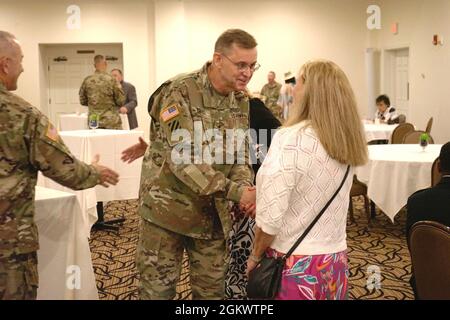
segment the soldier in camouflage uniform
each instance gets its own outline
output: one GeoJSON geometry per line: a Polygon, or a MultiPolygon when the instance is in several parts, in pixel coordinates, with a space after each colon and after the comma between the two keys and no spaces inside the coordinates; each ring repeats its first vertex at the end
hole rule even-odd
{"type": "Polygon", "coordinates": [[[105,186],[117,183],[117,174],[109,169],[96,163],[88,165],[76,159],[69,151],[62,141],[55,128],[43,114],[24,100],[10,92],[16,90],[18,77],[23,72],[21,48],[14,36],[4,31],[0,31],[0,299],[35,299],[38,285],[37,260],[36,252],[39,247],[38,232],[34,219],[34,197],[38,171],[61,184],[74,189],[83,189],[92,187],[100,183],[105,186]]]}
{"type": "Polygon", "coordinates": [[[270,71],[267,76],[268,80],[268,83],[264,85],[261,90],[261,94],[264,98],[265,105],[269,108],[275,117],[282,123],[283,115],[282,116],[283,111],[282,108],[277,103],[282,85],[274,80],[276,76],[274,71],[270,71]]]}
{"type": "Polygon", "coordinates": [[[249,129],[249,99],[242,93],[258,66],[257,61],[256,40],[244,31],[235,29],[224,32],[217,41],[212,62],[208,62],[200,70],[178,76],[166,82],[155,91],[149,102],[149,112],[151,116],[150,147],[146,148],[144,141],[124,151],[123,161],[132,161],[145,153],[142,167],[139,212],[142,218],[137,256],[137,267],[140,274],[139,295],[141,299],[172,299],[175,295],[175,290],[181,271],[183,251],[187,251],[190,263],[190,279],[194,299],[224,299],[225,279],[229,259],[225,242],[232,225],[229,209],[229,200],[243,205],[254,204],[256,197],[255,191],[252,187],[253,173],[247,159],[241,165],[236,161],[236,149],[221,151],[230,155],[235,159],[227,164],[215,162],[209,164],[204,161],[194,162],[191,153],[187,163],[175,163],[172,153],[187,141],[179,141],[176,134],[183,130],[193,137],[195,126],[200,123],[205,130],[216,128],[222,135],[226,129],[249,129]]]}
{"type": "Polygon", "coordinates": [[[88,106],[89,112],[89,120],[91,114],[96,113],[99,117],[99,128],[108,129],[122,129],[122,124],[119,112],[120,107],[124,105],[126,97],[120,85],[110,74],[106,73],[107,65],[106,59],[101,55],[97,55],[94,59],[95,73],[85,78],[79,91],[80,104],[84,106],[88,106]]]}

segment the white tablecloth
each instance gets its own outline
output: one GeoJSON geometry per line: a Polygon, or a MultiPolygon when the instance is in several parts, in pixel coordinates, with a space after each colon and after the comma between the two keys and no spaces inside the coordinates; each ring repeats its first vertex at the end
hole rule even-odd
{"type": "Polygon", "coordinates": [[[393,125],[383,124],[370,124],[364,123],[364,128],[367,142],[375,140],[390,140],[392,133],[394,130],[398,125],[397,124],[393,125]]]}
{"type": "MultiPolygon", "coordinates": [[[[88,117],[86,113],[80,114],[63,114],[58,117],[60,117],[59,130],[63,131],[84,130],[88,130],[88,117]]],[[[128,118],[126,114],[120,114],[122,125],[123,130],[129,130],[128,118]]]]}
{"type": "Polygon", "coordinates": [[[82,114],[61,114],[59,117],[59,130],[67,131],[80,130],[88,129],[87,116],[88,115],[84,113],[82,114]]]}
{"type": "Polygon", "coordinates": [[[95,154],[100,154],[100,164],[107,166],[120,174],[120,182],[115,186],[111,186],[107,188],[100,186],[86,190],[80,191],[74,191],[64,187],[51,180],[40,175],[38,184],[45,187],[68,192],[76,194],[81,205],[86,228],[88,232],[97,219],[96,204],[98,200],[103,202],[117,200],[137,199],[139,191],[142,160],[142,157],[130,164],[123,163],[120,158],[123,150],[138,142],[138,138],[143,136],[143,131],[97,129],[95,130],[61,131],[60,136],[73,154],[79,159],[90,164],[95,154]]]}
{"type": "Polygon", "coordinates": [[[89,300],[97,300],[98,296],[88,240],[88,237],[81,214],[81,209],[75,195],[68,193],[36,186],[35,220],[38,227],[40,247],[38,251],[38,267],[40,282],[37,298],[41,300],[53,299],[58,300],[66,299],[89,300]]]}
{"type": "Polygon", "coordinates": [[[417,191],[431,186],[431,168],[434,161],[439,155],[442,145],[429,145],[424,152],[419,145],[395,144],[387,145],[369,145],[369,161],[367,165],[356,168],[356,174],[359,180],[368,185],[368,195],[387,216],[393,221],[395,216],[406,203],[409,196],[417,191]]]}

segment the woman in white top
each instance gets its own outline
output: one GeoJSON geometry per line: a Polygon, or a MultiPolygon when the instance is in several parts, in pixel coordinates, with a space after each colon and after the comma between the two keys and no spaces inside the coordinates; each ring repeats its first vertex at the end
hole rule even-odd
{"type": "Polygon", "coordinates": [[[377,111],[375,114],[375,119],[379,119],[381,123],[387,123],[394,119],[398,118],[398,116],[396,112],[396,109],[392,106],[391,106],[389,97],[386,95],[381,95],[377,97],[376,101],[377,111]]]}
{"type": "MultiPolygon", "coordinates": [[[[247,264],[247,273],[256,267],[263,255],[278,256],[285,255],[334,194],[343,179],[348,165],[353,166],[363,165],[367,160],[367,148],[361,123],[352,89],[344,72],[334,62],[324,61],[316,61],[305,64],[302,68],[294,92],[294,101],[288,121],[274,136],[270,149],[257,175],[256,188],[257,192],[255,237],[253,250],[247,264]]],[[[287,261],[283,273],[282,286],[276,299],[346,299],[348,290],[348,273],[346,249],[346,224],[353,170],[351,169],[348,177],[339,193],[323,215],[287,261]]]]}

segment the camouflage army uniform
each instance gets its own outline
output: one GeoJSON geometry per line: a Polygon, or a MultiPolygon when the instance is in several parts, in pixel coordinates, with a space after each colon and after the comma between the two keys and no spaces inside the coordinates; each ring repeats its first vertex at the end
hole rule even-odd
{"type": "Polygon", "coordinates": [[[280,91],[282,85],[280,83],[274,82],[274,84],[270,84],[268,83],[264,85],[261,91],[261,95],[265,97],[265,104],[271,111],[276,118],[281,121],[283,118],[282,111],[283,113],[282,109],[277,103],[279,97],[280,91]]]}
{"type": "Polygon", "coordinates": [[[71,154],[46,116],[19,97],[11,93],[0,83],[0,299],[35,299],[38,281],[36,252],[39,246],[38,237],[38,231],[34,221],[34,197],[38,170],[48,177],[65,186],[75,189],[83,189],[95,186],[99,180],[99,174],[95,168],[79,161],[71,154]]]}
{"type": "MultiPolygon", "coordinates": [[[[151,119],[150,144],[144,157],[142,169],[139,212],[142,218],[137,257],[137,266],[140,273],[139,295],[141,299],[172,299],[175,295],[175,288],[180,272],[183,249],[187,250],[190,260],[191,283],[194,299],[220,299],[224,297],[225,284],[224,279],[228,264],[228,255],[225,242],[232,226],[228,205],[229,201],[239,202],[245,186],[252,185],[253,173],[248,162],[248,152],[245,153],[245,162],[241,164],[208,164],[204,162],[200,164],[175,164],[171,156],[171,152],[184,144],[171,134],[178,129],[186,129],[193,138],[194,122],[202,123],[204,133],[207,129],[217,128],[223,133],[225,129],[241,128],[247,130],[249,126],[248,114],[249,110],[248,99],[242,93],[231,93],[226,96],[219,95],[213,88],[207,76],[208,63],[202,69],[188,74],[180,75],[162,85],[152,96],[149,103],[151,119]]],[[[228,152],[236,159],[233,150],[223,150],[224,154],[228,152]]]]}
{"type": "Polygon", "coordinates": [[[99,114],[99,128],[108,129],[122,129],[122,124],[119,112],[119,108],[124,105],[126,98],[123,91],[112,76],[104,72],[97,71],[93,74],[85,78],[79,91],[80,105],[88,106],[89,110],[89,116],[93,113],[99,114]]]}

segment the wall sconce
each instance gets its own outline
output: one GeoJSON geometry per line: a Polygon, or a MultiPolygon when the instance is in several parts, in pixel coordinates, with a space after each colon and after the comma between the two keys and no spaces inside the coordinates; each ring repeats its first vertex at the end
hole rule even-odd
{"type": "Polygon", "coordinates": [[[441,45],[442,47],[443,43],[443,38],[438,35],[433,35],[433,42],[432,40],[433,45],[438,46],[436,45],[441,45]]]}
{"type": "Polygon", "coordinates": [[[395,35],[399,34],[398,33],[398,23],[396,22],[397,23],[392,23],[391,26],[391,33],[395,35]]]}

